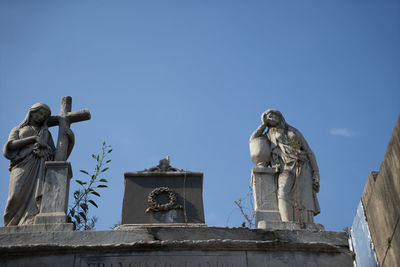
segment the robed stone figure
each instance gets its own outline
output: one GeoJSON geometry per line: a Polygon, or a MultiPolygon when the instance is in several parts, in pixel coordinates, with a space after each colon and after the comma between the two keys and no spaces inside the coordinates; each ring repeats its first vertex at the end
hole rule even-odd
{"type": "Polygon", "coordinates": [[[86,110],[71,112],[71,97],[63,97],[60,114],[52,117],[50,109],[46,104],[40,103],[36,103],[29,109],[25,118],[20,124],[12,129],[8,139],[3,148],[3,155],[10,160],[10,181],[8,198],[4,214],[4,226],[12,226],[34,224],[35,218],[39,213],[41,209],[46,172],[45,162],[54,160],[63,161],[67,159],[71,152],[75,142],[74,135],[69,127],[70,123],[90,119],[90,113],[86,110]],[[47,127],[59,125],[59,132],[57,150],[54,144],[51,134],[47,127]]]}
{"type": "Polygon", "coordinates": [[[277,184],[277,196],[279,212],[283,222],[289,222],[293,221],[303,225],[314,222],[314,216],[320,213],[320,207],[316,195],[319,191],[319,183],[320,179],[318,166],[314,154],[302,134],[295,128],[287,124],[283,116],[278,110],[266,110],[262,115],[262,123],[253,133],[250,140],[261,137],[265,137],[268,141],[269,145],[268,149],[270,154],[270,165],[278,171],[277,184]]]}

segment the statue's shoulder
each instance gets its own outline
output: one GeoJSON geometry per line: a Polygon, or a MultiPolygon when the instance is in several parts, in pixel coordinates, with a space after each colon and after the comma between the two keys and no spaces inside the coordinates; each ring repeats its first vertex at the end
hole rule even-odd
{"type": "Polygon", "coordinates": [[[19,125],[14,127],[13,127],[10,132],[8,140],[12,140],[19,139],[20,126],[19,125]]]}
{"type": "Polygon", "coordinates": [[[14,127],[11,129],[11,132],[19,131],[20,130],[20,126],[18,125],[14,127]]]}
{"type": "Polygon", "coordinates": [[[292,126],[288,125],[287,131],[288,130],[290,136],[290,133],[295,135],[296,136],[301,136],[302,138],[302,135],[300,131],[296,128],[292,126]]]}
{"type": "Polygon", "coordinates": [[[289,131],[295,132],[298,133],[296,132],[300,133],[300,131],[296,128],[290,125],[287,125],[288,132],[289,131]]]}

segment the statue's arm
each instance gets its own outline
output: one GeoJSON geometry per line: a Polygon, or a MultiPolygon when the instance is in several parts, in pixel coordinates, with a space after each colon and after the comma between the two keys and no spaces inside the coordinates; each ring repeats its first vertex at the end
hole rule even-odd
{"type": "Polygon", "coordinates": [[[264,132],[267,126],[264,122],[263,124],[260,125],[252,134],[249,140],[250,141],[261,136],[262,136],[263,132],[264,132]]]}
{"type": "Polygon", "coordinates": [[[19,131],[16,126],[15,128],[13,128],[9,136],[8,141],[5,146],[5,148],[11,151],[15,151],[20,149],[28,145],[38,142],[38,137],[36,136],[24,137],[26,138],[19,139],[19,131]]]}
{"type": "Polygon", "coordinates": [[[309,146],[307,142],[301,133],[297,130],[296,130],[303,149],[304,149],[308,158],[313,172],[313,176],[314,188],[316,192],[319,192],[319,185],[320,179],[319,170],[316,159],[315,155],[309,146]]]}
{"type": "Polygon", "coordinates": [[[20,149],[26,146],[34,143],[37,142],[37,137],[35,136],[30,136],[32,137],[28,137],[21,139],[17,140],[13,140],[8,143],[8,149],[12,150],[13,151],[20,149]]]}

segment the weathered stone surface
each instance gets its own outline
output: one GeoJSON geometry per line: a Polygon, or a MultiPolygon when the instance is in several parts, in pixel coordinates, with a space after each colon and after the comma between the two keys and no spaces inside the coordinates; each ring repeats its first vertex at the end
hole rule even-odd
{"type": "Polygon", "coordinates": [[[55,253],[46,255],[41,255],[37,252],[36,255],[32,255],[32,254],[21,257],[20,255],[10,256],[2,256],[0,259],[0,266],[5,267],[50,267],[54,266],[61,267],[69,267],[74,266],[75,255],[73,254],[67,255],[55,253]]]}
{"type": "Polygon", "coordinates": [[[286,222],[282,222],[278,207],[277,190],[278,190],[277,183],[278,173],[276,169],[272,168],[263,168],[258,167],[252,169],[251,180],[251,184],[253,191],[254,201],[255,223],[256,227],[260,229],[273,230],[298,230],[302,229],[322,231],[324,230],[324,226],[316,223],[304,223],[302,226],[295,222],[290,221],[286,222]]]}
{"type": "Polygon", "coordinates": [[[271,152],[270,148],[270,144],[268,140],[265,136],[258,136],[260,137],[250,139],[249,143],[250,153],[251,158],[253,162],[257,167],[262,168],[267,168],[267,167],[270,163],[271,152]]]}
{"type": "MultiPolygon", "coordinates": [[[[314,223],[306,223],[302,225],[302,226],[295,222],[282,222],[266,221],[262,221],[258,224],[257,228],[261,229],[272,230],[298,230],[319,231],[324,231],[325,229],[323,225],[322,224],[314,223]]],[[[260,215],[261,219],[263,218],[260,215]]]]}
{"type": "Polygon", "coordinates": [[[327,267],[352,266],[351,258],[347,255],[343,254],[339,254],[319,252],[310,253],[299,251],[294,252],[282,252],[277,255],[273,253],[249,252],[247,256],[248,262],[248,266],[272,266],[276,267],[297,266],[318,267],[322,266],[327,267]]]}
{"type": "Polygon", "coordinates": [[[43,195],[40,212],[35,218],[35,224],[43,224],[66,223],[67,215],[70,180],[72,176],[72,171],[70,163],[65,161],[45,161],[46,169],[46,176],[43,188],[43,195]]]}
{"type": "Polygon", "coordinates": [[[73,229],[73,224],[69,223],[54,223],[50,224],[38,224],[30,225],[14,226],[0,227],[0,234],[13,233],[29,233],[44,232],[48,231],[51,232],[55,232],[72,231],[73,229]]]}
{"type": "Polygon", "coordinates": [[[274,252],[257,252],[235,251],[208,251],[204,250],[199,252],[193,251],[181,250],[179,251],[148,251],[113,253],[92,253],[91,255],[83,254],[67,255],[59,254],[47,256],[38,255],[27,257],[25,260],[17,257],[7,257],[0,259],[0,263],[4,264],[5,267],[38,266],[44,267],[51,266],[96,267],[160,267],[185,267],[189,266],[220,267],[251,267],[272,266],[281,267],[300,266],[323,267],[352,266],[351,256],[341,253],[325,253],[321,252],[311,253],[300,251],[294,252],[290,251],[274,252]],[[29,260],[29,265],[26,264],[26,259],[29,260]]]}
{"type": "Polygon", "coordinates": [[[257,195],[256,201],[258,206],[257,227],[262,228],[268,227],[268,221],[274,222],[278,220],[282,222],[294,222],[299,224],[300,228],[307,229],[306,224],[314,224],[314,216],[320,213],[320,208],[316,194],[319,192],[319,185],[320,179],[318,165],[314,154],[302,134],[295,128],[287,124],[281,112],[269,109],[262,114],[261,119],[262,123],[252,134],[250,138],[250,152],[252,160],[259,168],[253,169],[252,176],[258,176],[253,187],[257,195]],[[277,170],[275,175],[254,171],[258,169],[267,169],[268,165],[277,170]],[[276,208],[278,209],[280,216],[276,215],[276,208]],[[264,197],[261,190],[265,190],[264,197]]]}
{"type": "Polygon", "coordinates": [[[195,251],[178,251],[174,252],[154,251],[147,251],[140,253],[134,253],[122,255],[105,255],[100,257],[96,256],[83,257],[79,257],[75,264],[76,267],[87,266],[111,266],[149,266],[153,267],[160,266],[172,267],[201,266],[246,266],[246,256],[244,252],[220,251],[216,252],[210,251],[205,251],[200,253],[195,251]]]}
{"type": "Polygon", "coordinates": [[[251,184],[253,191],[254,202],[255,220],[255,224],[258,228],[265,229],[271,225],[275,222],[281,222],[281,217],[279,212],[277,196],[277,170],[272,168],[262,168],[258,167],[252,169],[251,178],[251,184]]]}
{"type": "Polygon", "coordinates": [[[128,231],[117,230],[109,231],[85,231],[29,233],[0,234],[0,266],[39,266],[144,266],[252,266],[352,266],[353,255],[348,249],[347,236],[342,232],[280,231],[267,231],[258,229],[207,227],[138,227],[128,231]]]}
{"type": "Polygon", "coordinates": [[[43,181],[45,173],[45,161],[52,160],[55,153],[55,147],[51,134],[46,125],[51,113],[50,109],[46,104],[40,103],[36,103],[29,109],[25,118],[20,124],[11,130],[8,140],[3,148],[3,155],[10,160],[10,184],[8,197],[6,207],[4,213],[4,226],[26,225],[33,224],[35,217],[40,212],[40,201],[42,194],[43,181]]]}
{"type": "Polygon", "coordinates": [[[78,111],[71,112],[72,104],[72,99],[69,95],[61,98],[60,114],[51,117],[48,123],[49,126],[57,125],[59,126],[56,155],[54,159],[57,161],[66,161],[68,158],[71,152],[75,142],[74,134],[72,132],[70,128],[70,124],[73,123],[91,119],[91,114],[87,109],[78,111]]]}
{"type": "Polygon", "coordinates": [[[49,244],[68,247],[79,245],[85,246],[94,245],[124,245],[136,242],[159,241],[207,241],[224,240],[272,242],[278,241],[282,243],[302,244],[307,246],[315,244],[323,244],[334,247],[348,247],[347,235],[343,232],[337,232],[327,231],[323,232],[311,231],[290,231],[284,230],[268,231],[259,229],[237,228],[207,227],[195,227],[181,226],[179,227],[137,227],[127,231],[123,230],[101,231],[82,231],[60,232],[48,232],[0,234],[0,248],[3,249],[11,246],[40,245],[49,244]]]}
{"type": "Polygon", "coordinates": [[[378,261],[379,266],[400,266],[400,115],[399,117],[390,140],[383,160],[378,173],[372,172],[369,177],[363,193],[362,200],[363,205],[378,261]]]}
{"type": "Polygon", "coordinates": [[[180,241],[187,240],[206,240],[219,239],[242,240],[267,241],[275,241],[278,237],[286,242],[290,242],[299,243],[303,242],[316,243],[327,243],[342,246],[347,246],[348,244],[345,233],[329,231],[322,233],[315,231],[289,231],[285,230],[267,231],[259,229],[237,228],[207,227],[197,226],[163,227],[157,226],[159,227],[139,227],[131,228],[132,230],[141,231],[144,229],[154,237],[154,240],[176,240],[180,241]]]}
{"type": "Polygon", "coordinates": [[[158,170],[157,172],[148,171],[138,172],[128,172],[124,174],[125,182],[125,189],[123,203],[121,224],[143,224],[166,223],[204,223],[204,214],[202,194],[203,173],[199,172],[177,171],[162,171],[158,170]],[[167,203],[171,203],[171,208],[164,210],[157,210],[154,205],[170,205],[167,203]],[[153,206],[149,204],[152,198],[153,206]]]}
{"type": "Polygon", "coordinates": [[[75,137],[70,127],[71,123],[90,119],[90,112],[86,110],[71,112],[72,97],[62,97],[60,115],[51,116],[51,110],[46,104],[36,103],[30,108],[24,120],[17,126],[13,128],[3,149],[3,155],[10,160],[10,186],[8,199],[4,214],[4,226],[17,226],[37,224],[66,223],[66,210],[68,203],[69,179],[72,175],[69,164],[65,162],[72,150],[75,142],[75,137]],[[48,127],[59,125],[57,150],[48,127]],[[49,163],[54,160],[58,163],[49,163]]]}

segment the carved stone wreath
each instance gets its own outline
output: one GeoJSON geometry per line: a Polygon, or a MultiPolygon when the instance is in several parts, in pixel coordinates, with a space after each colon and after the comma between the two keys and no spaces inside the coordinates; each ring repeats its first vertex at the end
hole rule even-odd
{"type": "Polygon", "coordinates": [[[153,190],[148,196],[148,202],[149,206],[146,210],[146,213],[151,212],[165,211],[175,209],[180,209],[184,208],[180,205],[176,205],[176,196],[175,194],[170,188],[166,187],[158,187],[153,190]],[[161,204],[157,202],[157,196],[161,195],[162,194],[168,194],[169,199],[169,203],[161,204]]]}

